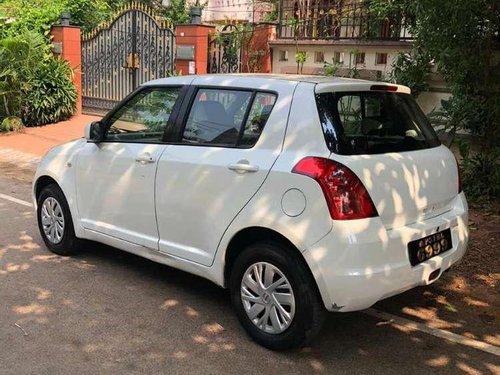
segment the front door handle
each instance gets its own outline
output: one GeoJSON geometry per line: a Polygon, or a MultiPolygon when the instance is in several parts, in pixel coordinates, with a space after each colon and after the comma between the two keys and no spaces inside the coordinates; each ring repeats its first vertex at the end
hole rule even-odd
{"type": "Polygon", "coordinates": [[[137,162],[141,164],[147,164],[154,163],[155,161],[151,155],[151,154],[146,152],[146,153],[140,155],[134,160],[137,162]]]}
{"type": "Polygon", "coordinates": [[[259,170],[259,166],[249,164],[249,162],[245,160],[242,160],[237,163],[231,164],[228,165],[228,169],[234,171],[238,173],[257,172],[259,170]]]}

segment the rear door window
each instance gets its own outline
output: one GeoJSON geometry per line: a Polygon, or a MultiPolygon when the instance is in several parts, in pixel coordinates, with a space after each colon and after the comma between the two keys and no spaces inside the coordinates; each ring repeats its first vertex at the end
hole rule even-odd
{"type": "Polygon", "coordinates": [[[232,147],[251,147],[256,143],[273,108],[276,98],[276,94],[243,90],[200,88],[197,92],[189,113],[182,137],[183,143],[232,147]]]}
{"type": "Polygon", "coordinates": [[[255,96],[254,100],[244,127],[243,132],[239,145],[245,147],[250,147],[254,145],[262,132],[276,101],[276,94],[258,92],[255,96]]]}
{"type": "Polygon", "coordinates": [[[330,149],[337,153],[350,155],[363,154],[373,154],[395,152],[410,151],[434,147],[441,144],[427,119],[411,96],[406,94],[387,92],[365,92],[351,93],[324,93],[316,95],[319,114],[327,143],[330,149]]]}

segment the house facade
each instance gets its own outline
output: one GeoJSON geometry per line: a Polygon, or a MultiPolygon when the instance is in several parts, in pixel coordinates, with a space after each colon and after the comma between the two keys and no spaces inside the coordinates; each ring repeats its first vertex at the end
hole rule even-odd
{"type": "MultiPolygon", "coordinates": [[[[391,17],[379,18],[369,12],[369,3],[365,0],[281,0],[277,33],[277,39],[269,42],[272,49],[272,68],[274,73],[297,74],[323,74],[325,63],[335,68],[337,76],[354,76],[367,79],[379,80],[388,78],[393,63],[399,52],[411,51],[413,45],[412,38],[404,18],[395,14],[391,17]],[[298,64],[295,59],[298,52],[302,58],[303,63],[298,64]]],[[[427,113],[440,104],[440,99],[450,97],[444,84],[438,80],[431,82],[431,92],[422,94],[419,98],[420,104],[427,113]]]]}
{"type": "Polygon", "coordinates": [[[263,17],[271,8],[270,4],[254,0],[208,0],[203,10],[202,17],[203,22],[208,23],[220,23],[229,21],[234,23],[259,22],[261,21],[263,17]]]}
{"type": "Polygon", "coordinates": [[[369,15],[367,2],[362,0],[281,0],[277,39],[271,43],[273,48],[273,66],[276,73],[297,73],[297,66],[295,56],[297,52],[305,53],[305,60],[302,69],[303,74],[321,74],[325,62],[333,64],[338,67],[339,73],[345,71],[346,75],[355,68],[361,76],[373,78],[386,76],[395,57],[401,51],[410,50],[412,46],[411,36],[402,18],[398,17],[379,19],[369,15]]]}

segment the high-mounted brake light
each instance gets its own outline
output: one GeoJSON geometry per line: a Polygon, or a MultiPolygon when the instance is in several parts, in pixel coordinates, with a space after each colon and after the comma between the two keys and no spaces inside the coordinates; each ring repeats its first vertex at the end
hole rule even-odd
{"type": "Polygon", "coordinates": [[[317,181],[321,188],[325,197],[332,219],[337,220],[348,220],[366,218],[378,216],[377,211],[366,189],[360,179],[346,166],[338,162],[329,159],[318,157],[306,157],[298,162],[292,170],[292,173],[304,175],[312,178],[317,181]]]}
{"type": "Polygon", "coordinates": [[[393,85],[372,85],[370,88],[371,91],[383,91],[396,92],[398,89],[398,87],[393,85]]]}

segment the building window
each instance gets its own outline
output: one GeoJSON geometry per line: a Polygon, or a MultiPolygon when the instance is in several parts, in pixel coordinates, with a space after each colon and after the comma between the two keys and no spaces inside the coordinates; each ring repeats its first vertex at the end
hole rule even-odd
{"type": "Polygon", "coordinates": [[[315,63],[324,63],[325,59],[324,58],[324,52],[320,51],[316,51],[314,57],[315,55],[315,60],[314,58],[315,63]]]}
{"type": "Polygon", "coordinates": [[[333,61],[334,63],[339,64],[343,64],[344,60],[344,53],[342,52],[334,52],[333,61]]]}
{"type": "Polygon", "coordinates": [[[280,50],[279,53],[279,61],[288,61],[288,51],[286,50],[280,50]]]}
{"type": "Polygon", "coordinates": [[[375,60],[376,65],[386,65],[387,63],[388,54],[386,53],[376,53],[375,60]]]}
{"type": "Polygon", "coordinates": [[[358,64],[365,64],[365,53],[363,52],[359,52],[355,54],[355,63],[358,64]]]}

